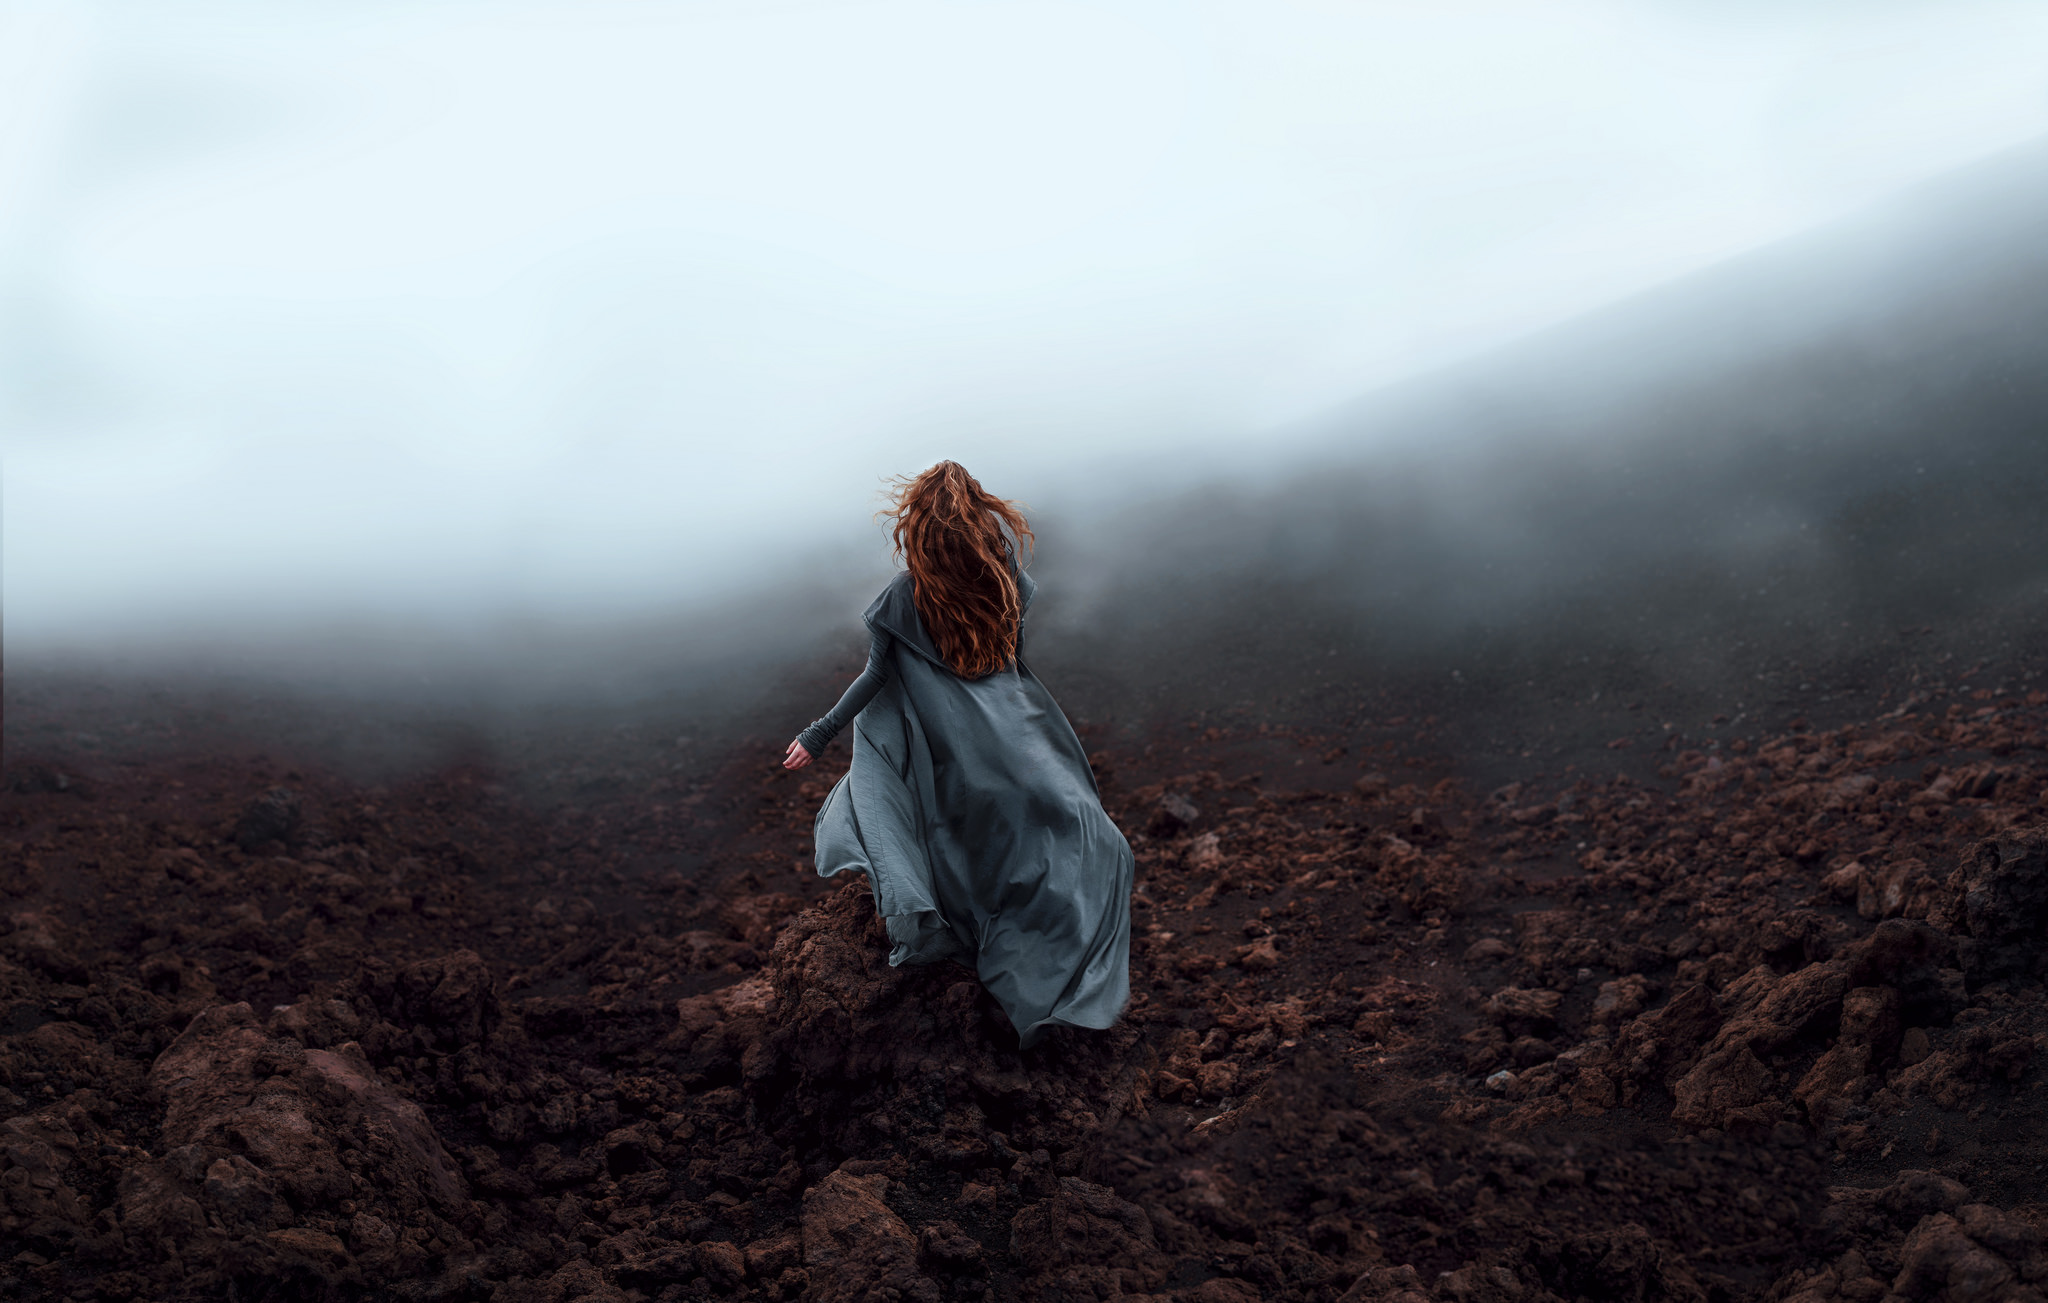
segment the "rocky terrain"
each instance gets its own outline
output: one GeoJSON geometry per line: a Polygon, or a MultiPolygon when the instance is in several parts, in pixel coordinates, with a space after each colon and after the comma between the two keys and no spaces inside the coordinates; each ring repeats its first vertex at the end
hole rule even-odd
{"type": "Polygon", "coordinates": [[[691,762],[607,772],[601,756],[544,792],[515,758],[446,764],[379,783],[245,747],[13,746],[0,820],[0,1297],[27,1299],[898,1300],[1798,1300],[2008,1300],[2048,1295],[2043,973],[2048,902],[2048,695],[1954,685],[1826,726],[1720,719],[1691,731],[1643,717],[1584,764],[1528,757],[1511,782],[1475,784],[1433,719],[1383,715],[1306,729],[1217,716],[1131,739],[1088,734],[1106,804],[1137,849],[1132,1004],[1122,1025],[1025,1052],[966,969],[891,970],[865,888],[808,874],[810,818],[845,749],[792,776],[765,740],[691,762]]]}

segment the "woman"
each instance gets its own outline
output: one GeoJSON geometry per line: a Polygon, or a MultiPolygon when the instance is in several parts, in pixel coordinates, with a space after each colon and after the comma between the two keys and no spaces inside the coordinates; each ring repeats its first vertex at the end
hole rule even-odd
{"type": "Polygon", "coordinates": [[[987,493],[959,464],[945,460],[899,487],[888,510],[896,553],[907,565],[865,612],[871,647],[866,668],[834,708],[792,740],[783,765],[799,770],[854,721],[851,770],[829,793],[815,820],[816,866],[821,877],[855,869],[866,873],[891,940],[891,965],[952,959],[974,967],[1029,1049],[1053,1024],[1102,1029],[1116,1020],[1128,997],[1129,905],[1134,860],[1125,839],[1103,811],[1082,744],[1052,697],[1021,660],[1021,621],[1036,590],[1019,552],[1034,537],[1016,506],[987,493]]]}

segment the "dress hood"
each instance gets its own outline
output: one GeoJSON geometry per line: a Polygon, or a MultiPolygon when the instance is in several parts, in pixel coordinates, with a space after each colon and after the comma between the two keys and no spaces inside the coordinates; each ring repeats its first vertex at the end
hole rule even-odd
{"type": "MultiPolygon", "coordinates": [[[[950,666],[940,654],[922,622],[915,606],[913,579],[908,571],[897,572],[889,584],[864,613],[863,620],[870,631],[886,633],[933,664],[950,670],[950,666]]],[[[1017,576],[1021,612],[1028,612],[1037,585],[1028,572],[1018,571],[1017,576]]]]}

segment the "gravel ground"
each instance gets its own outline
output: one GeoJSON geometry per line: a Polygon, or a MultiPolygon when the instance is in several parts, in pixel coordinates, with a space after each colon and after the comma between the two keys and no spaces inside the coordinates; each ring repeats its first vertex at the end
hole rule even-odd
{"type": "Polygon", "coordinates": [[[0,826],[0,1296],[24,1298],[847,1299],[2024,1299],[2043,1285],[2043,921],[2048,919],[2048,694],[1921,677],[1835,703],[1828,719],[1724,717],[1688,730],[1621,701],[1574,718],[1572,746],[1475,751],[1460,720],[1386,713],[1262,723],[1247,710],[1139,728],[1086,728],[1106,803],[1137,849],[1132,1005],[1122,1025],[1025,1052],[966,969],[890,970],[865,888],[808,875],[810,817],[844,750],[787,776],[770,742],[651,743],[619,731],[567,754],[503,748],[375,774],[327,767],[276,717],[164,699],[16,686],[0,826]]]}

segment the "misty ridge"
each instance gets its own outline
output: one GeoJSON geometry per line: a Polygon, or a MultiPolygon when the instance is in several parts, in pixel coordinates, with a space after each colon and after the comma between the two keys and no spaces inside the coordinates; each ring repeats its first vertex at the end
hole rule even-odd
{"type": "Polygon", "coordinates": [[[2048,148],[2032,147],[1923,188],[1873,215],[1738,259],[1443,374],[1377,394],[1317,424],[1262,484],[1206,486],[1079,529],[1086,559],[1049,561],[1046,611],[1067,633],[1040,641],[1055,683],[1083,677],[1099,701],[1163,698],[1178,706],[1277,705],[1338,680],[1579,692],[1619,672],[1648,684],[1682,675],[1707,692],[1789,659],[1826,678],[1908,636],[1986,657],[2048,626],[2048,246],[2048,148]],[[1346,454],[1364,435],[1393,431],[1375,455],[1346,454]]]}
{"type": "MultiPolygon", "coordinates": [[[[1789,657],[1809,666],[1847,665],[1909,629],[1982,651],[2039,630],[2048,574],[2040,507],[2048,482],[2048,251],[2048,148],[2031,147],[1927,186],[1861,219],[1747,256],[1453,369],[1379,392],[1310,426],[1269,435],[1270,449],[1191,490],[1189,467],[1128,466],[1076,496],[1115,510],[1033,500],[1042,591],[1027,653],[1072,713],[1102,723],[1230,707],[1280,712],[1341,682],[1378,690],[1458,691],[1466,706],[1531,688],[1569,694],[1617,677],[1648,683],[1683,676],[1705,694],[1789,657]]],[[[131,653],[17,659],[10,696],[99,680],[149,682],[192,701],[268,701],[312,742],[358,751],[495,747],[481,739],[598,726],[644,730],[653,747],[796,729],[827,707],[860,659],[858,615],[889,573],[880,530],[861,553],[836,549],[742,597],[600,624],[510,620],[427,630],[396,622],[309,624],[298,637],[172,641],[131,653]]],[[[951,454],[976,469],[971,438],[951,454]]]]}

